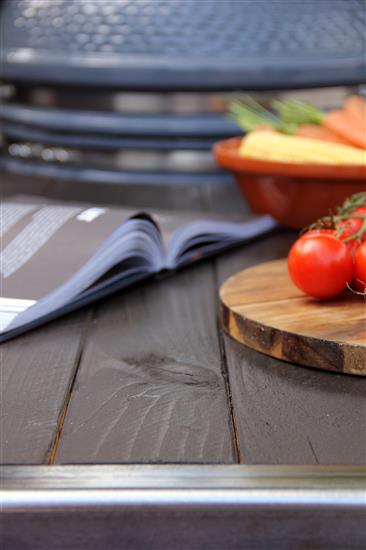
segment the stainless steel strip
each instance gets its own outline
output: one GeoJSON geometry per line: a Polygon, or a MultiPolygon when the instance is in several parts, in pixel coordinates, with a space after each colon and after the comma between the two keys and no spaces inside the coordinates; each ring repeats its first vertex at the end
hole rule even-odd
{"type": "Polygon", "coordinates": [[[38,509],[47,510],[66,508],[104,508],[120,506],[140,507],[144,506],[228,506],[267,507],[271,506],[301,508],[308,507],[325,508],[335,508],[348,507],[365,508],[365,492],[360,490],[301,490],[237,490],[198,489],[178,490],[173,488],[165,490],[157,489],[141,490],[72,490],[38,490],[33,492],[19,491],[3,492],[1,506],[3,512],[23,512],[28,510],[34,512],[38,509]]]}
{"type": "Polygon", "coordinates": [[[205,486],[222,484],[226,487],[248,486],[248,484],[266,484],[270,480],[282,483],[286,481],[291,485],[294,479],[306,485],[319,481],[326,483],[336,480],[355,483],[361,479],[366,483],[366,465],[354,466],[323,465],[309,466],[287,465],[211,465],[189,464],[182,465],[168,464],[114,464],[108,465],[97,464],[93,465],[55,465],[51,466],[39,465],[0,465],[0,477],[3,483],[10,484],[7,488],[19,488],[19,483],[33,483],[40,488],[45,488],[65,483],[73,485],[78,479],[92,487],[129,487],[139,485],[155,487],[157,483],[171,484],[170,480],[174,479],[185,486],[205,486]]]}

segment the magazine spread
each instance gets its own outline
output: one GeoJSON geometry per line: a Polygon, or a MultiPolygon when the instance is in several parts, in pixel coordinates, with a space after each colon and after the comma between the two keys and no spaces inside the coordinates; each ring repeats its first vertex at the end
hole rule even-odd
{"type": "Polygon", "coordinates": [[[245,222],[229,221],[223,217],[190,213],[185,214],[173,212],[139,212],[126,208],[100,207],[52,201],[40,198],[18,197],[3,202],[0,206],[0,341],[6,340],[40,324],[164,270],[173,270],[235,244],[255,237],[274,228],[276,224],[270,216],[253,217],[245,222]]]}

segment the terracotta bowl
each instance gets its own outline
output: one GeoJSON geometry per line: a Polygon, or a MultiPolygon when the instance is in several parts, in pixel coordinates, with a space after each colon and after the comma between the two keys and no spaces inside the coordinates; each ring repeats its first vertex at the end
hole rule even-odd
{"type": "Polygon", "coordinates": [[[349,196],[355,193],[366,191],[366,166],[337,166],[314,164],[305,165],[246,159],[238,155],[238,148],[242,138],[238,137],[217,142],[214,146],[213,150],[216,161],[222,167],[231,171],[237,182],[240,190],[253,212],[270,214],[283,226],[298,229],[308,225],[338,206],[349,196]]]}

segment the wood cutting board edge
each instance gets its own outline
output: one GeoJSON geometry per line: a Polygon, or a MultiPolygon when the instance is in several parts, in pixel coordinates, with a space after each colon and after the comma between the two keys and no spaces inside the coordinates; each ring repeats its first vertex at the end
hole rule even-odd
{"type": "MultiPolygon", "coordinates": [[[[258,264],[258,266],[251,267],[227,279],[223,284],[220,290],[220,312],[221,322],[226,333],[237,341],[257,351],[293,364],[326,370],[334,372],[362,376],[366,376],[366,346],[350,343],[320,338],[277,329],[275,326],[270,326],[250,318],[241,313],[235,312],[234,308],[226,304],[223,295],[232,281],[236,282],[236,293],[238,276],[247,272],[255,273],[255,268],[265,264],[258,264]]],[[[274,262],[266,262],[269,269],[272,263],[278,268],[278,259],[274,262]]]]}

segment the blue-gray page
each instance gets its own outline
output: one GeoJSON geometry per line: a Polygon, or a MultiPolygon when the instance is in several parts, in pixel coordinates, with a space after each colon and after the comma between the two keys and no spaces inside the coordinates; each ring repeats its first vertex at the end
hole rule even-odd
{"type": "Polygon", "coordinates": [[[76,273],[95,253],[110,234],[135,212],[134,211],[100,207],[63,204],[24,202],[3,201],[0,207],[0,237],[1,241],[0,258],[0,331],[4,330],[17,315],[57,288],[76,273]]]}

